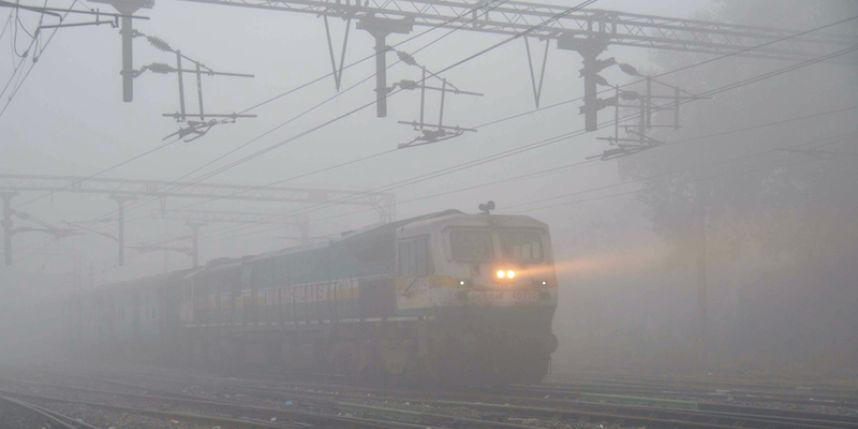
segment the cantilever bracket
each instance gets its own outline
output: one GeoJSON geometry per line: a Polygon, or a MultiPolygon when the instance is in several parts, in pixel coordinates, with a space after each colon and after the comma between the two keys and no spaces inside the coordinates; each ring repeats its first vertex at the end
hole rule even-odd
{"type": "Polygon", "coordinates": [[[550,45],[550,41],[546,39],[544,42],[544,46],[545,44],[538,80],[534,69],[534,66],[529,39],[526,35],[523,39],[525,45],[529,68],[535,104],[537,110],[540,106],[540,103],[544,80],[549,49],[550,45]]]}
{"type": "Polygon", "coordinates": [[[323,15],[324,24],[332,69],[332,73],[334,78],[336,90],[339,91],[341,87],[342,76],[346,53],[350,32],[352,18],[350,15],[346,20],[345,31],[341,48],[339,63],[338,65],[335,56],[331,32],[327,15],[323,15]]]}

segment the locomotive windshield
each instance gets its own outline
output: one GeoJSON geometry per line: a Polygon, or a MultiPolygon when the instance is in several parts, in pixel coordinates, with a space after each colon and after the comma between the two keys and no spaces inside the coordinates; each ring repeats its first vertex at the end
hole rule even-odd
{"type": "Polygon", "coordinates": [[[543,260],[543,251],[540,230],[518,229],[516,230],[499,230],[499,234],[500,243],[504,258],[510,260],[523,263],[538,262],[543,260]]]}
{"type": "MultiPolygon", "coordinates": [[[[505,260],[526,263],[540,262],[544,260],[544,252],[540,229],[496,229],[495,238],[498,242],[501,253],[500,257],[505,260]]],[[[497,259],[494,251],[492,230],[473,228],[455,228],[450,233],[450,242],[453,260],[460,262],[487,262],[497,259]]]]}
{"type": "Polygon", "coordinates": [[[491,235],[487,229],[457,229],[452,230],[450,234],[450,240],[453,259],[460,262],[486,262],[491,260],[493,256],[493,248],[491,235]]]}

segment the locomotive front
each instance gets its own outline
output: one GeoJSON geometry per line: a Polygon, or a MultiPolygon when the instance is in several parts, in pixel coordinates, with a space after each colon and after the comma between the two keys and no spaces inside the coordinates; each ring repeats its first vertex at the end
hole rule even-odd
{"type": "Polygon", "coordinates": [[[557,304],[557,283],[552,259],[550,237],[547,225],[527,216],[455,214],[449,216],[408,224],[397,230],[397,307],[400,314],[424,317],[434,321],[435,360],[447,361],[449,365],[440,364],[448,376],[469,379],[475,378],[499,382],[535,382],[541,380],[548,371],[551,354],[558,344],[551,328],[553,315],[557,304]]]}

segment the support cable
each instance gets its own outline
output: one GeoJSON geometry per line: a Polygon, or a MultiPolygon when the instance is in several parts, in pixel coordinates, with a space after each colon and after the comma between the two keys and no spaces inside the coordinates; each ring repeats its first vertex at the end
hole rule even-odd
{"type": "MultiPolygon", "coordinates": [[[[0,111],[0,120],[7,110],[11,103],[38,62],[38,60],[44,52],[55,36],[60,27],[56,28],[54,28],[47,40],[38,50],[33,53],[33,59],[31,64],[23,76],[23,78],[18,82],[9,96],[6,102],[0,111]]],[[[73,2],[65,12],[62,19],[66,17],[78,2],[78,0],[74,0],[73,2]]],[[[38,36],[32,38],[30,46],[27,50],[31,49],[38,39],[38,36]]],[[[0,96],[4,95],[8,87],[9,83],[7,83],[3,90],[0,92],[0,96]]],[[[19,67],[24,62],[23,57],[19,63],[19,67]]],[[[17,73],[18,67],[16,67],[13,75],[17,73]]],[[[40,26],[42,21],[40,16],[40,26]]]]}
{"type": "MultiPolygon", "coordinates": [[[[599,159],[587,159],[546,169],[468,186],[420,196],[397,202],[398,205],[408,204],[438,197],[509,182],[537,178],[558,173],[569,169],[598,163],[599,159]]],[[[777,126],[847,112],[858,110],[858,104],[847,107],[833,109],[815,113],[787,118],[755,125],[732,129],[688,138],[678,141],[666,142],[656,148],[673,146],[679,144],[686,144],[703,140],[777,126]]],[[[344,215],[358,214],[368,212],[368,210],[353,210],[344,215]]],[[[325,220],[345,216],[341,214],[321,219],[325,220]]]]}
{"type": "MultiPolygon", "coordinates": [[[[858,19],[858,15],[835,21],[831,23],[816,27],[746,48],[728,54],[724,54],[654,75],[650,78],[657,78],[669,75],[707,64],[744,53],[755,49],[759,49],[780,42],[825,29],[858,19]]],[[[523,116],[527,115],[581,100],[583,97],[577,97],[572,99],[550,105],[542,108],[487,122],[474,127],[478,129],[504,122],[523,116]]],[[[385,150],[360,159],[371,159],[396,151],[390,150],[385,150]]],[[[622,86],[625,87],[646,81],[645,77],[622,86]]],[[[266,186],[281,184],[294,178],[290,178],[268,184],[266,186]]],[[[323,171],[329,171],[334,168],[324,168],[323,171]]],[[[606,89],[605,92],[613,91],[613,89],[606,89]]],[[[317,172],[311,172],[300,177],[315,173],[317,172]]],[[[350,165],[358,160],[345,164],[350,165]]]]}
{"type": "MultiPolygon", "coordinates": [[[[345,90],[337,93],[332,96],[277,125],[273,128],[228,151],[212,160],[175,179],[174,182],[178,182],[207,167],[252,144],[262,138],[306,115],[373,78],[375,72],[345,90]]],[[[244,113],[261,106],[280,97],[284,96],[331,76],[329,73],[262,103],[252,106],[239,112],[244,113]]],[[[458,30],[464,27],[474,20],[479,19],[480,14],[458,27],[450,30],[443,35],[425,44],[413,52],[416,53],[428,48],[446,38],[458,30]]],[[[394,45],[399,46],[413,40],[445,25],[445,23],[440,23],[394,45]]],[[[509,0],[495,0],[491,8],[480,7],[479,9],[487,13],[507,2],[509,0]]],[[[328,169],[332,169],[382,155],[383,153],[347,162],[328,169]]],[[[345,67],[345,69],[368,59],[375,58],[375,53],[345,67]]],[[[213,176],[213,174],[193,180],[198,183],[213,176]]],[[[324,127],[324,125],[294,138],[296,139],[324,127]]],[[[451,22],[456,20],[471,12],[466,10],[461,16],[451,18],[451,22]]],[[[403,61],[399,60],[388,66],[389,69],[403,61]]],[[[372,104],[361,106],[359,110],[367,108],[372,104]]],[[[97,218],[114,215],[115,211],[111,213],[97,218]]],[[[335,118],[331,123],[335,122],[340,119],[335,118]]],[[[383,152],[385,153],[391,152],[396,149],[383,152]]],[[[153,152],[148,150],[146,154],[153,152]]],[[[139,158],[139,154],[133,158],[139,158]]]]}
{"type": "MultiPolygon", "coordinates": [[[[393,183],[386,186],[373,189],[369,192],[386,192],[396,188],[421,182],[513,156],[587,134],[584,128],[538,141],[521,147],[509,149],[486,157],[476,159],[393,183]]],[[[712,96],[749,85],[815,64],[853,52],[858,50],[858,43],[840,50],[804,61],[782,68],[774,70],[727,84],[703,93],[704,96],[712,96]]],[[[288,214],[299,214],[325,207],[329,204],[324,203],[295,211],[288,214]]],[[[639,112],[619,119],[621,121],[639,117],[639,112]]],[[[600,128],[612,124],[613,119],[600,124],[600,128]]],[[[854,109],[855,107],[834,110],[833,112],[837,112],[854,109]]],[[[683,100],[682,105],[695,100],[683,100]]]]}
{"type": "MultiPolygon", "coordinates": [[[[371,190],[371,192],[385,192],[399,187],[421,182],[455,172],[460,171],[539,148],[572,138],[587,134],[585,129],[566,133],[521,147],[500,152],[490,156],[473,160],[393,183],[389,185],[371,190]]],[[[706,92],[700,95],[708,97],[748,85],[815,64],[845,55],[858,50],[858,43],[834,52],[799,62],[795,64],[731,83],[706,92]]],[[[328,206],[328,202],[295,211],[294,215],[304,213],[328,206]]],[[[632,114],[620,119],[622,121],[640,116],[638,114],[632,114]]],[[[607,121],[601,124],[599,128],[614,122],[607,121]]],[[[694,100],[683,100],[679,104],[685,104],[694,100]]]]}

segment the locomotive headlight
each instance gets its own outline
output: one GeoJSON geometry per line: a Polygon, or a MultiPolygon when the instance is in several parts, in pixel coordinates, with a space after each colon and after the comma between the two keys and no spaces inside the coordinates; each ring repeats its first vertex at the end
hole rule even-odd
{"type": "Polygon", "coordinates": [[[541,282],[542,286],[547,286],[548,282],[547,284],[547,281],[543,281],[541,282]]]}
{"type": "Polygon", "coordinates": [[[501,280],[505,279],[509,279],[510,280],[515,279],[517,275],[516,271],[512,270],[507,270],[499,269],[496,273],[496,277],[501,280]]]}

